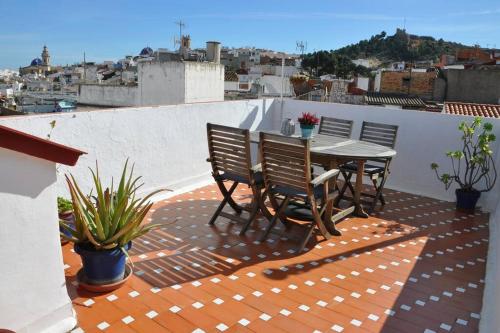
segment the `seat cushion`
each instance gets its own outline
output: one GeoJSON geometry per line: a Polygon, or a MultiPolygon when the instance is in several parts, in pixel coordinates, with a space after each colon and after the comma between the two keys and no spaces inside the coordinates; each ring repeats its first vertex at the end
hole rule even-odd
{"type": "MultiPolygon", "coordinates": [[[[384,167],[370,164],[365,164],[364,169],[364,173],[371,175],[376,174],[383,173],[384,171],[384,167]]],[[[358,169],[357,165],[358,164],[354,162],[350,162],[344,164],[340,166],[340,170],[345,172],[352,173],[350,172],[356,173],[358,169]]]]}
{"type": "MultiPolygon", "coordinates": [[[[307,193],[304,191],[289,187],[281,186],[274,186],[272,190],[273,193],[284,195],[288,196],[302,198],[300,199],[306,200],[307,198],[307,193]]],[[[313,189],[314,193],[314,197],[317,199],[321,199],[323,197],[324,185],[322,184],[317,186],[313,189]]]]}
{"type": "MultiPolygon", "coordinates": [[[[249,184],[249,182],[248,177],[243,176],[238,174],[227,172],[223,172],[225,173],[221,174],[221,178],[224,180],[230,180],[236,182],[245,184],[249,184]]],[[[263,184],[263,179],[262,172],[255,172],[254,175],[255,182],[258,184],[263,184]]]]}

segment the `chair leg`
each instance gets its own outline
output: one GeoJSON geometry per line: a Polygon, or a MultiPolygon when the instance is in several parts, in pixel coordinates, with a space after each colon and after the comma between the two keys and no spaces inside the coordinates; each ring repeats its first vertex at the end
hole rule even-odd
{"type": "Polygon", "coordinates": [[[250,226],[253,221],[254,221],[256,216],[259,211],[259,206],[257,202],[256,201],[253,205],[250,215],[247,222],[245,224],[239,234],[240,236],[244,236],[246,232],[250,226]]]}
{"type": "Polygon", "coordinates": [[[304,249],[305,247],[312,235],[314,230],[314,224],[310,224],[312,225],[308,226],[308,230],[307,230],[304,238],[301,242],[298,249],[298,253],[301,253],[304,249]]]}
{"type": "Polygon", "coordinates": [[[335,205],[339,205],[338,204],[343,198],[348,186],[351,191],[352,195],[354,195],[354,190],[351,183],[351,179],[353,175],[353,173],[347,173],[343,171],[342,170],[342,175],[344,179],[344,183],[342,187],[336,200],[335,201],[335,205]]]}
{"type": "MultiPolygon", "coordinates": [[[[240,206],[232,199],[230,195],[229,194],[229,199],[228,197],[227,202],[238,215],[241,214],[242,210],[240,206]]],[[[227,196],[228,192],[228,191],[224,185],[223,181],[221,180],[217,180],[216,178],[216,182],[222,195],[225,197],[227,196]]],[[[234,183],[238,184],[237,182],[234,183]]]]}
{"type": "MultiPolygon", "coordinates": [[[[213,215],[209,222],[210,226],[211,224],[212,226],[224,207],[229,201],[231,198],[231,196],[238,184],[237,182],[234,182],[232,186],[230,187],[229,191],[226,190],[224,194],[223,192],[224,197],[222,201],[213,215]]],[[[224,189],[226,188],[222,185],[224,189]]]]}
{"type": "Polygon", "coordinates": [[[280,215],[281,215],[288,204],[289,200],[290,199],[287,195],[280,205],[276,210],[274,215],[260,240],[261,242],[265,240],[268,236],[271,231],[274,227],[280,215]]]}
{"type": "Polygon", "coordinates": [[[376,206],[378,200],[379,201],[380,201],[382,205],[385,205],[386,204],[385,199],[382,192],[385,184],[386,178],[386,176],[384,175],[381,180],[380,184],[376,184],[378,183],[374,180],[374,185],[376,190],[376,194],[374,199],[373,208],[376,206]]]}

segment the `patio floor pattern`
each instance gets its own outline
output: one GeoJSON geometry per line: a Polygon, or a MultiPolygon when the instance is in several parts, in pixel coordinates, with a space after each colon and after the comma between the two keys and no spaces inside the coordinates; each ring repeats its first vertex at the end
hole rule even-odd
{"type": "MultiPolygon", "coordinates": [[[[488,241],[488,214],[480,212],[473,215],[457,213],[451,203],[385,189],[387,205],[367,218],[348,218],[337,225],[344,235],[326,241],[319,237],[309,242],[307,251],[300,254],[295,252],[298,243],[287,238],[280,227],[263,244],[257,241],[267,222],[260,218],[244,237],[237,236],[241,226],[221,217],[213,227],[206,224],[222,198],[214,184],[156,203],[146,219],[163,226],[135,241],[130,252],[134,265],[134,274],[122,288],[107,294],[92,294],[76,287],[75,275],[82,266],[70,243],[62,247],[68,290],[78,317],[79,326],[74,332],[374,332],[477,332],[480,317],[488,241]]],[[[239,186],[236,194],[239,201],[248,201],[252,192],[246,186],[239,186]]]]}

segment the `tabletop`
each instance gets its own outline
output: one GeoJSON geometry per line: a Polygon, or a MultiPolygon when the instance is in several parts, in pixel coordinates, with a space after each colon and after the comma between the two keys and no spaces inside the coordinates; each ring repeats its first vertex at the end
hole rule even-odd
{"type": "MultiPolygon", "coordinates": [[[[344,158],[359,159],[366,159],[389,158],[396,156],[396,150],[381,145],[369,142],[320,134],[315,134],[311,140],[311,153],[318,155],[326,155],[344,158]]],[[[259,131],[254,131],[250,133],[250,141],[254,143],[259,143],[259,131]]],[[[266,133],[281,134],[279,131],[265,131],[266,133]]],[[[298,135],[294,135],[291,137],[301,137],[298,135]]]]}

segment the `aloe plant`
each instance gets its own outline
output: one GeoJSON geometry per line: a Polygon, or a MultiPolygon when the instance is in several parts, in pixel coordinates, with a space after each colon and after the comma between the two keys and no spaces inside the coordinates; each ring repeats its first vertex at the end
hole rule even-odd
{"type": "Polygon", "coordinates": [[[454,181],[464,190],[469,191],[487,192],[494,187],[497,177],[497,172],[490,143],[494,142],[496,139],[495,135],[491,133],[494,126],[490,123],[484,123],[481,127],[482,121],[480,117],[476,117],[471,123],[461,122],[458,129],[462,132],[462,149],[454,151],[449,151],[445,154],[450,158],[452,167],[452,173],[444,173],[440,175],[438,171],[439,166],[436,162],[431,164],[431,169],[435,171],[437,177],[445,186],[447,191],[454,181]],[[483,185],[482,189],[477,189],[479,185],[483,185]]]}
{"type": "Polygon", "coordinates": [[[65,175],[71,196],[75,220],[74,226],[70,226],[65,221],[60,221],[61,227],[68,232],[68,236],[61,232],[61,237],[75,243],[83,244],[90,243],[97,250],[104,250],[124,247],[130,241],[145,234],[158,226],[157,224],[143,224],[144,219],[153,204],[148,200],[154,195],[164,190],[156,190],[142,198],[136,198],[137,190],[144,184],[139,182],[142,177],[133,177],[134,165],[128,173],[128,159],[123,169],[118,188],[114,188],[113,179],[110,187],[104,189],[99,173],[97,162],[95,170],[90,169],[93,179],[94,187],[90,194],[84,194],[78,185],[73,175],[65,175]],[[95,195],[91,194],[95,191],[95,195]]]}

